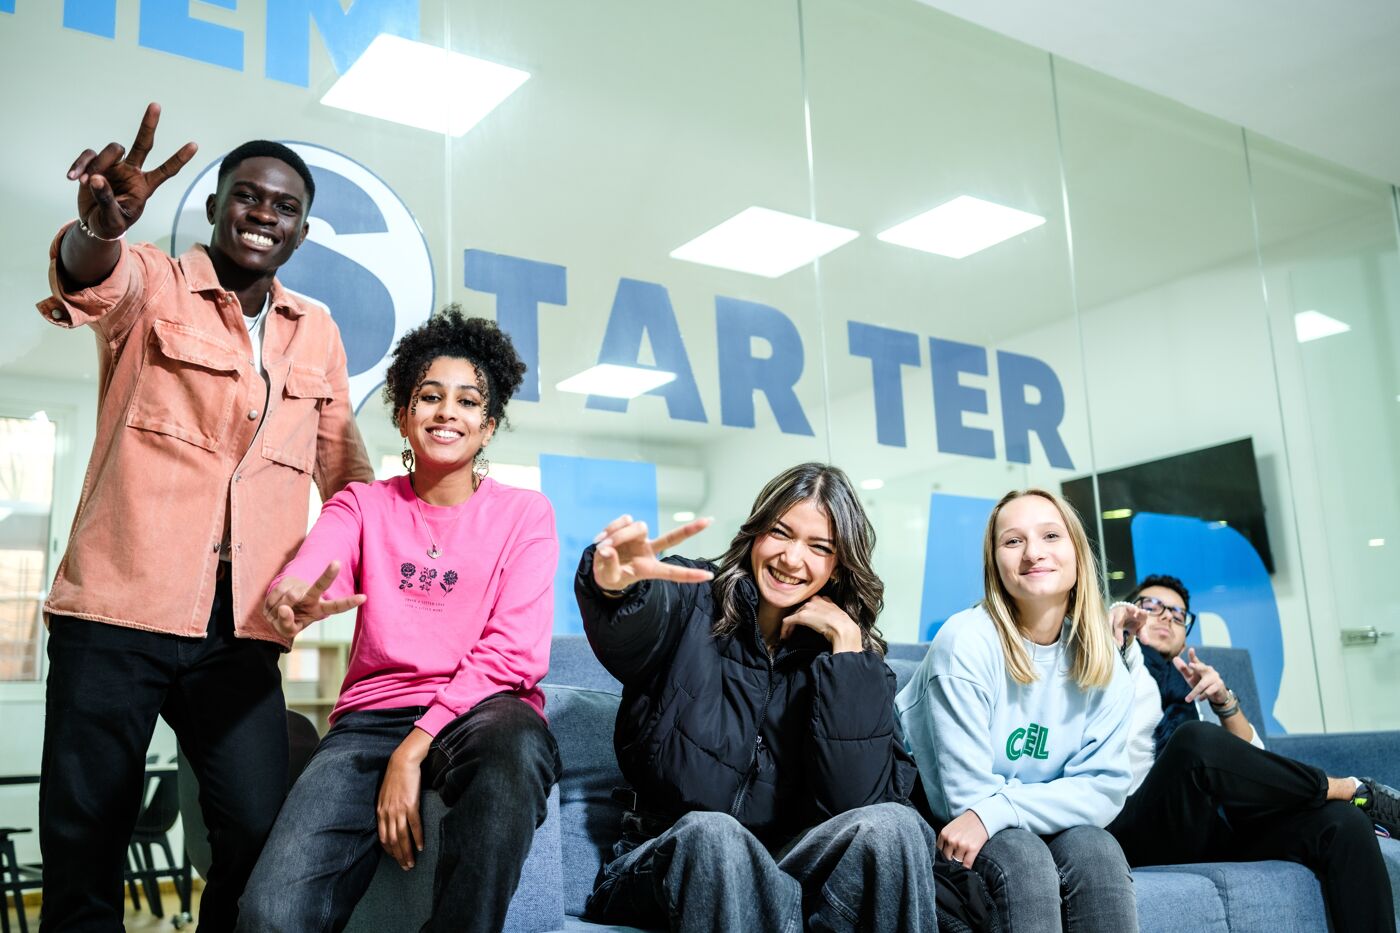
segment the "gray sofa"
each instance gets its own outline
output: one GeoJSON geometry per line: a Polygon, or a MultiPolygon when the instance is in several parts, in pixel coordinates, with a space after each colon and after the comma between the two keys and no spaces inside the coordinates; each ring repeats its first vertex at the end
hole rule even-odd
{"type": "MultiPolygon", "coordinates": [[[[611,789],[623,783],[612,751],[612,732],[621,687],[600,667],[582,636],[563,636],[554,638],[550,673],[545,683],[548,717],[560,746],[565,774],[551,797],[548,819],[536,833],[506,925],[512,933],[621,930],[589,923],[579,918],[602,859],[617,836],[621,807],[611,799],[611,789]]],[[[1190,930],[1277,933],[1327,929],[1319,885],[1310,871],[1289,862],[1184,865],[1136,870],[1133,874],[1142,933],[1190,930]]],[[[412,871],[403,872],[386,856],[350,924],[353,933],[418,930],[429,912],[441,802],[431,793],[424,801],[424,825],[428,833],[427,848],[412,871]]],[[[1400,732],[1265,737],[1270,748],[1338,774],[1366,774],[1400,786],[1400,732]]],[[[1201,649],[1202,658],[1220,670],[1256,727],[1262,722],[1252,666],[1245,650],[1201,649]]],[[[889,659],[902,684],[911,676],[926,645],[892,645],[889,659]]],[[[1400,840],[1382,840],[1398,912],[1400,916],[1400,840]]]]}

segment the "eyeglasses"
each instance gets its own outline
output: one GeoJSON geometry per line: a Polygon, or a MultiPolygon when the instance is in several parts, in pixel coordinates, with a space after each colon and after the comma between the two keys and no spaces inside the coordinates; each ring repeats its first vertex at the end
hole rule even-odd
{"type": "Polygon", "coordinates": [[[1140,596],[1135,601],[1135,605],[1154,617],[1159,617],[1165,613],[1175,623],[1183,627],[1189,635],[1197,618],[1196,614],[1181,607],[1169,606],[1154,597],[1140,596]]]}

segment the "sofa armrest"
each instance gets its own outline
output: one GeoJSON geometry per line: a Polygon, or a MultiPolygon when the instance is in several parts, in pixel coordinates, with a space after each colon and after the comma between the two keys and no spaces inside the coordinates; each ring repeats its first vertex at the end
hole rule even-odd
{"type": "Polygon", "coordinates": [[[1400,786],[1400,731],[1376,731],[1370,732],[1280,735],[1267,738],[1267,746],[1271,751],[1321,768],[1331,776],[1367,776],[1392,786],[1400,786]]]}

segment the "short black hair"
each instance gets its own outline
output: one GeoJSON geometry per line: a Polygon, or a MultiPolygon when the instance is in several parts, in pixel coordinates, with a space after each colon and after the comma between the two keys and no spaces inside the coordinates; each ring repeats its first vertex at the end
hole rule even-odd
{"type": "Polygon", "coordinates": [[[1183,608],[1189,611],[1190,607],[1190,598],[1189,591],[1180,579],[1174,576],[1163,574],[1152,574],[1142,579],[1135,588],[1127,597],[1125,601],[1134,602],[1146,588],[1157,586],[1169,589],[1177,593],[1183,601],[1183,608]]]}
{"type": "Polygon", "coordinates": [[[283,144],[266,140],[252,140],[242,144],[231,151],[223,158],[218,171],[217,182],[220,186],[239,164],[249,159],[265,157],[282,161],[292,168],[304,181],[306,196],[303,213],[308,214],[315,195],[315,183],[311,171],[305,162],[295,151],[283,144]]]}
{"type": "Polygon", "coordinates": [[[522,384],[527,367],[520,359],[509,337],[494,321],[466,316],[458,304],[450,304],[419,326],[404,334],[395,347],[386,375],[383,399],[390,408],[390,417],[397,427],[397,411],[410,407],[417,388],[434,360],[443,356],[468,360],[477,372],[487,417],[494,420],[498,429],[506,426],[505,406],[522,384]]]}

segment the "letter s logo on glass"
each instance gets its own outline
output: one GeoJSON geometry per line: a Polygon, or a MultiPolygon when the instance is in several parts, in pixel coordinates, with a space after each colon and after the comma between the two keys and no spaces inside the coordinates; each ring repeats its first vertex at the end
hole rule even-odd
{"type": "MultiPolygon", "coordinates": [[[[307,239],[277,275],[284,286],[327,307],[339,327],[346,352],[352,408],[357,410],[382,385],[391,349],[404,332],[427,320],[433,311],[435,282],[430,253],[419,224],[402,200],[373,172],[345,155],[314,144],[284,141],[307,162],[317,184],[307,239]]],[[[204,201],[216,190],[219,158],[204,168],[184,194],[176,211],[171,237],[172,254],[178,256],[196,243],[207,243],[210,228],[205,218],[204,201]]]]}

